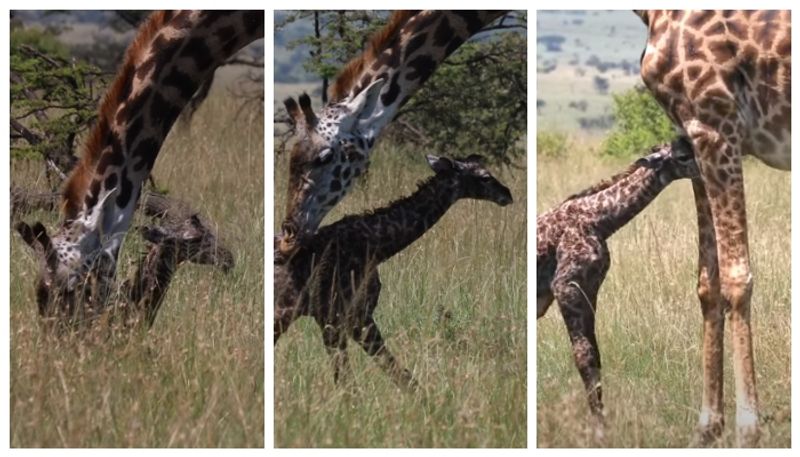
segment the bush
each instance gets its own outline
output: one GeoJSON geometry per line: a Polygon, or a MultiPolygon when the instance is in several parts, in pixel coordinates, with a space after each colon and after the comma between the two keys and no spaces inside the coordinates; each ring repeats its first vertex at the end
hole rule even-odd
{"type": "Polygon", "coordinates": [[[601,154],[619,157],[629,157],[637,155],[653,146],[673,139],[676,135],[673,125],[661,107],[647,90],[641,86],[613,96],[614,126],[612,132],[602,145],[601,154]]]}
{"type": "Polygon", "coordinates": [[[569,141],[568,143],[567,135],[561,132],[555,131],[538,131],[536,139],[537,141],[537,156],[550,157],[562,157],[567,151],[569,141]]]}

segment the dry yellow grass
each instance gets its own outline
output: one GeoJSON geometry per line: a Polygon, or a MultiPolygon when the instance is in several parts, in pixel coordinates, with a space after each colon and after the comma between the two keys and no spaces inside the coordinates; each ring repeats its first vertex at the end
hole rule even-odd
{"type": "MultiPolygon", "coordinates": [[[[695,294],[697,246],[697,229],[691,185],[687,180],[670,185],[643,213],[610,239],[612,265],[598,300],[597,323],[599,344],[602,356],[604,399],[608,416],[606,445],[613,447],[680,447],[688,445],[697,421],[701,392],[701,311],[695,294]]],[[[754,281],[752,304],[756,367],[763,425],[762,447],[787,447],[791,444],[790,309],[790,174],[774,170],[748,159],[745,170],[750,243],[754,281]]],[[[573,364],[566,331],[556,306],[537,323],[537,445],[541,447],[570,447],[597,446],[587,427],[588,408],[579,376],[573,364]]],[[[537,166],[538,213],[556,204],[568,195],[622,169],[628,163],[606,161],[597,156],[589,145],[576,145],[568,156],[558,159],[539,159],[537,166]]],[[[735,446],[735,413],[729,331],[726,337],[725,380],[726,435],[720,445],[735,446]]]]}
{"type": "MultiPolygon", "coordinates": [[[[237,266],[227,276],[208,267],[189,265],[179,268],[152,331],[90,343],[76,338],[48,338],[39,328],[32,284],[37,266],[25,243],[13,232],[11,236],[11,373],[10,377],[11,445],[15,447],[259,447],[264,445],[263,349],[264,227],[263,200],[263,113],[243,111],[237,119],[240,102],[222,93],[210,97],[197,113],[189,129],[174,128],[153,170],[157,183],[211,218],[236,256],[237,266]]],[[[130,236],[123,250],[119,275],[127,278],[142,247],[136,236],[130,236]]],[[[13,165],[12,183],[27,183],[39,179],[40,166],[20,163],[13,165]]],[[[44,219],[49,228],[57,222],[53,216],[32,214],[26,220],[44,219]]],[[[146,222],[138,215],[133,224],[146,222]]]]}

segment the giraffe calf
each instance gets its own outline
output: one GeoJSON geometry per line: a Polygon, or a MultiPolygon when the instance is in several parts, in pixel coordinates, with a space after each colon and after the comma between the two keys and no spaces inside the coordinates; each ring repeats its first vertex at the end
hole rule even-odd
{"type": "Polygon", "coordinates": [[[299,316],[312,316],[322,330],[323,342],[334,363],[334,380],[338,381],[347,367],[346,349],[348,337],[354,339],[402,387],[414,387],[416,383],[409,371],[401,366],[387,348],[373,315],[378,303],[381,286],[377,266],[403,250],[430,229],[457,200],[470,198],[490,201],[502,206],[512,203],[511,192],[482,165],[482,157],[473,155],[461,160],[430,156],[426,159],[436,174],[420,184],[416,192],[387,206],[361,215],[349,216],[319,229],[317,233],[305,239],[292,254],[275,265],[274,339],[275,343],[299,316]]]}
{"type": "Polygon", "coordinates": [[[232,253],[220,244],[216,236],[200,219],[197,215],[193,215],[179,223],[169,227],[153,226],[144,226],[139,229],[143,238],[151,244],[146,256],[140,260],[133,281],[126,281],[123,287],[127,292],[127,299],[130,303],[129,313],[134,312],[136,320],[143,317],[148,327],[152,326],[176,270],[182,263],[189,262],[202,265],[219,266],[226,274],[234,265],[234,258],[232,253]]]}
{"type": "Polygon", "coordinates": [[[558,303],[572,346],[574,360],[587,392],[590,409],[594,416],[602,419],[603,411],[600,369],[600,354],[595,333],[596,298],[610,266],[610,254],[606,243],[608,238],[635,217],[672,181],[684,178],[698,178],[699,172],[690,143],[682,138],[671,143],[654,148],[648,156],[639,159],[625,171],[570,197],[556,207],[537,217],[537,319],[544,315],[554,300],[558,303]]]}

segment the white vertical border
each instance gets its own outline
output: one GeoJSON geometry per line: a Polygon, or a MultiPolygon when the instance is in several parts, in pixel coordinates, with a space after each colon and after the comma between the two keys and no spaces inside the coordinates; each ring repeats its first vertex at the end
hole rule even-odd
{"type": "Polygon", "coordinates": [[[264,379],[264,441],[266,449],[272,449],[274,445],[274,342],[269,342],[268,336],[269,320],[269,312],[273,307],[273,246],[274,208],[274,184],[275,180],[274,169],[274,98],[275,94],[274,73],[274,9],[267,9],[265,13],[265,35],[264,39],[265,59],[265,75],[264,79],[265,89],[265,149],[264,196],[265,232],[264,236],[265,286],[264,315],[265,324],[264,331],[265,360],[264,379]]]}
{"type": "MultiPolygon", "coordinates": [[[[800,219],[798,208],[800,201],[800,187],[796,170],[791,180],[791,225],[790,229],[791,235],[791,302],[790,306],[791,314],[791,378],[791,413],[798,413],[798,398],[797,377],[799,372],[797,368],[798,362],[798,351],[796,334],[800,321],[799,312],[795,305],[797,301],[798,274],[800,274],[800,268],[796,267],[799,259],[798,252],[798,241],[797,230],[800,219]]],[[[792,57],[792,84],[795,88],[792,97],[792,105],[797,106],[798,99],[797,90],[798,77],[795,64],[798,60],[795,53],[792,57]]],[[[797,112],[792,112],[792,126],[795,133],[791,143],[793,157],[797,155],[798,147],[798,119],[797,112]]],[[[800,422],[793,420],[791,427],[791,446],[795,447],[795,442],[800,436],[800,422]]],[[[792,30],[792,43],[797,45],[800,32],[795,25],[792,30]]],[[[795,11],[792,12],[793,19],[796,19],[795,11]]],[[[791,9],[787,4],[784,8],[791,9]]]]}
{"type": "Polygon", "coordinates": [[[4,10],[5,15],[0,18],[0,73],[0,121],[0,188],[0,211],[4,223],[0,232],[0,295],[0,352],[0,416],[0,448],[10,447],[10,281],[10,236],[11,232],[10,221],[10,129],[9,125],[10,109],[10,10],[4,10]]]}
{"type": "Polygon", "coordinates": [[[527,51],[528,67],[527,71],[528,83],[527,107],[528,111],[527,140],[527,188],[528,192],[527,211],[527,282],[526,286],[527,296],[527,326],[528,344],[527,357],[528,361],[527,380],[527,426],[528,448],[533,449],[537,447],[536,423],[537,374],[536,314],[531,312],[535,296],[535,268],[535,250],[530,245],[536,241],[537,179],[537,162],[536,145],[537,123],[536,97],[537,91],[537,22],[538,12],[535,8],[528,11],[528,26],[527,51]]]}

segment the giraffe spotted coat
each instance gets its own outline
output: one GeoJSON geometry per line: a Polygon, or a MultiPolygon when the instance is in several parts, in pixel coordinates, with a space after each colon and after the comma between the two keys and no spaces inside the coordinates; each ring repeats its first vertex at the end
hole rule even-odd
{"type": "Polygon", "coordinates": [[[602,392],[600,378],[600,354],[595,332],[595,319],[597,295],[609,269],[610,261],[607,239],[636,216],[668,185],[676,179],[697,177],[699,173],[691,148],[683,138],[672,143],[658,147],[649,155],[637,161],[624,172],[570,197],[559,205],[537,217],[537,319],[542,317],[555,299],[563,317],[572,346],[574,360],[587,391],[590,408],[595,417],[603,416],[602,392]]]}

